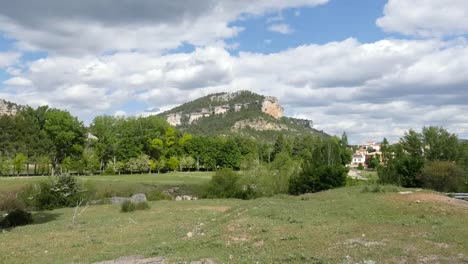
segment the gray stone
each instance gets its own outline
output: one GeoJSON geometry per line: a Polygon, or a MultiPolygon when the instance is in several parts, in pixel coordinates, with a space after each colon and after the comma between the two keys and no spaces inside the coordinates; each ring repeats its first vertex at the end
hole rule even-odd
{"type": "Polygon", "coordinates": [[[143,202],[147,201],[146,195],[142,193],[140,193],[132,195],[131,200],[134,202],[143,202]]]}
{"type": "Polygon", "coordinates": [[[131,200],[130,198],[120,197],[113,197],[110,199],[112,204],[118,204],[122,203],[126,201],[130,201],[131,200]]]}

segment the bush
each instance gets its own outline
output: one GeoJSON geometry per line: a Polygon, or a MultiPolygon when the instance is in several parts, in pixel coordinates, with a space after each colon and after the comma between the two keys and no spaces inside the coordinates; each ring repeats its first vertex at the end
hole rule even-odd
{"type": "Polygon", "coordinates": [[[136,210],[135,204],[132,202],[128,200],[126,201],[124,201],[121,205],[121,212],[131,212],[136,210]]]}
{"type": "Polygon", "coordinates": [[[57,208],[74,206],[79,202],[83,195],[76,179],[72,176],[57,176],[33,186],[29,186],[22,190],[19,195],[19,199],[27,205],[38,210],[51,210],[57,208]]]}
{"type": "Polygon", "coordinates": [[[25,225],[32,224],[33,220],[31,213],[24,211],[26,210],[20,209],[15,209],[15,210],[8,212],[8,213],[4,218],[0,220],[0,227],[3,228],[8,228],[25,225]]]}
{"type": "Polygon", "coordinates": [[[468,191],[468,177],[464,171],[456,164],[452,162],[446,161],[434,161],[426,164],[423,169],[420,178],[421,182],[422,180],[423,187],[431,189],[442,192],[463,192],[468,191]]]}
{"type": "Polygon", "coordinates": [[[242,190],[239,183],[239,175],[231,169],[222,169],[217,171],[208,184],[206,194],[205,196],[208,198],[238,198],[243,195],[241,195],[242,190]]]}
{"type": "Polygon", "coordinates": [[[359,163],[357,169],[360,170],[364,170],[364,167],[362,163],[359,163]]]}
{"type": "Polygon", "coordinates": [[[147,200],[150,201],[169,200],[172,200],[172,196],[169,195],[164,193],[159,190],[156,189],[151,191],[147,193],[146,192],[147,200]]]}
{"type": "Polygon", "coordinates": [[[316,166],[306,165],[301,173],[297,176],[290,179],[289,186],[289,190],[290,194],[297,195],[305,193],[311,193],[338,187],[345,186],[346,184],[347,172],[347,168],[343,166],[332,166],[326,165],[316,166]]]}
{"type": "Polygon", "coordinates": [[[135,204],[135,209],[138,210],[146,210],[150,208],[149,204],[146,202],[140,202],[135,204]]]}
{"type": "Polygon", "coordinates": [[[387,192],[399,192],[400,190],[400,188],[394,185],[386,185],[374,184],[372,185],[366,185],[361,191],[361,192],[366,193],[370,192],[374,193],[387,192]]]}
{"type": "Polygon", "coordinates": [[[150,208],[148,203],[146,202],[141,202],[135,203],[129,200],[125,201],[121,204],[121,212],[132,212],[136,210],[145,210],[150,208]]]}
{"type": "Polygon", "coordinates": [[[17,198],[15,193],[9,193],[1,195],[0,196],[0,212],[10,212],[15,210],[18,209],[24,210],[25,209],[25,205],[18,199],[17,198]]]}

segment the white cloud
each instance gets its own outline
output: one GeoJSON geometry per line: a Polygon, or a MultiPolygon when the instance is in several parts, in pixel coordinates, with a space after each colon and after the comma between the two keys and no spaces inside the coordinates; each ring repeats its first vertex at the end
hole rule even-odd
{"type": "Polygon", "coordinates": [[[279,33],[284,34],[289,34],[293,33],[293,28],[292,30],[288,24],[281,23],[283,24],[274,24],[269,26],[268,29],[270,31],[279,33]]]}
{"type": "MultiPolygon", "coordinates": [[[[448,42],[433,40],[384,40],[371,43],[361,43],[354,38],[322,45],[304,45],[277,53],[267,54],[240,52],[238,56],[231,55],[221,46],[198,48],[191,53],[168,54],[163,56],[134,52],[128,53],[124,52],[96,57],[89,56],[80,58],[53,56],[30,63],[18,78],[31,80],[32,86],[25,90],[16,90],[14,94],[0,94],[0,96],[21,103],[27,103],[35,105],[47,103],[55,107],[67,108],[87,121],[98,113],[111,113],[122,109],[123,103],[131,100],[141,102],[140,109],[153,108],[167,109],[171,106],[183,103],[214,92],[242,90],[246,89],[263,94],[277,96],[291,115],[311,118],[319,128],[334,135],[346,130],[355,144],[367,140],[378,140],[385,136],[393,139],[401,135],[403,130],[434,124],[444,126],[468,138],[468,129],[465,124],[468,77],[459,73],[468,71],[468,46],[465,41],[448,42]]],[[[140,111],[146,116],[156,111],[140,111]]]]}
{"type": "Polygon", "coordinates": [[[18,62],[19,58],[21,57],[20,53],[14,52],[0,52],[0,69],[2,68],[6,68],[18,62]]]}
{"type": "Polygon", "coordinates": [[[32,82],[28,79],[20,77],[13,77],[3,82],[3,84],[10,86],[28,86],[32,85],[32,82]]]}
{"type": "Polygon", "coordinates": [[[121,110],[118,110],[114,112],[114,116],[117,117],[123,117],[127,116],[127,113],[125,111],[121,110]]]}
{"type": "Polygon", "coordinates": [[[389,0],[384,9],[384,16],[377,20],[377,25],[389,32],[395,32],[407,35],[413,35],[425,37],[437,37],[451,35],[461,35],[468,34],[468,1],[464,0],[410,0],[389,0]]]}
{"type": "Polygon", "coordinates": [[[185,43],[201,46],[209,45],[236,35],[243,29],[229,25],[229,23],[246,17],[278,12],[283,9],[324,4],[329,0],[279,0],[239,1],[235,0],[217,1],[212,0],[182,1],[164,0],[160,1],[144,0],[133,3],[123,0],[105,0],[97,2],[93,0],[76,1],[71,4],[55,0],[47,0],[35,3],[25,0],[3,3],[0,12],[0,28],[10,38],[18,40],[18,47],[27,50],[41,50],[56,54],[66,54],[76,56],[86,54],[100,54],[110,51],[140,51],[157,53],[176,48],[185,43]]]}

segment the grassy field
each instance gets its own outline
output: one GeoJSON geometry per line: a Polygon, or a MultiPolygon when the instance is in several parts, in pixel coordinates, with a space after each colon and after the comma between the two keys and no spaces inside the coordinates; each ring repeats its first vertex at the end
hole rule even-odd
{"type": "MultiPolygon", "coordinates": [[[[192,172],[188,173],[177,173],[151,174],[118,175],[113,175],[109,176],[105,175],[91,176],[78,176],[79,181],[83,183],[88,183],[97,188],[100,193],[117,194],[122,193],[128,193],[143,192],[148,189],[155,188],[162,188],[174,186],[186,186],[196,188],[204,184],[210,180],[213,174],[210,172],[192,172]]],[[[25,186],[47,179],[48,177],[36,177],[0,177],[0,192],[14,191],[20,189],[25,186]]]]}
{"type": "Polygon", "coordinates": [[[0,234],[0,263],[89,263],[131,255],[158,256],[167,258],[172,263],[209,258],[219,263],[374,263],[430,263],[468,263],[468,203],[458,201],[430,192],[414,192],[410,194],[361,192],[363,186],[355,186],[296,197],[290,196],[280,196],[247,201],[233,200],[165,201],[150,202],[151,209],[132,213],[120,213],[118,205],[104,205],[90,206],[79,218],[74,226],[71,222],[74,210],[70,208],[35,213],[36,224],[17,228],[0,234]]]}

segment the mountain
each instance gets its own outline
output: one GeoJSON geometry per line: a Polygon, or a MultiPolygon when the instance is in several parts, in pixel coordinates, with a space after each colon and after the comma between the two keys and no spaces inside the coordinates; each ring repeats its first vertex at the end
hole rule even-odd
{"type": "Polygon", "coordinates": [[[6,101],[2,99],[0,99],[0,116],[5,115],[16,115],[16,114],[21,108],[21,106],[17,105],[17,104],[6,101]]]}
{"type": "Polygon", "coordinates": [[[239,134],[247,135],[259,139],[274,139],[279,134],[295,135],[314,134],[324,136],[328,136],[324,132],[314,129],[312,120],[298,119],[284,116],[284,109],[280,104],[277,98],[270,96],[265,96],[256,94],[249,91],[240,91],[232,93],[222,93],[212,94],[181,105],[170,110],[159,114],[159,116],[164,118],[172,125],[185,132],[198,135],[207,135],[211,136],[216,135],[239,134]]]}

